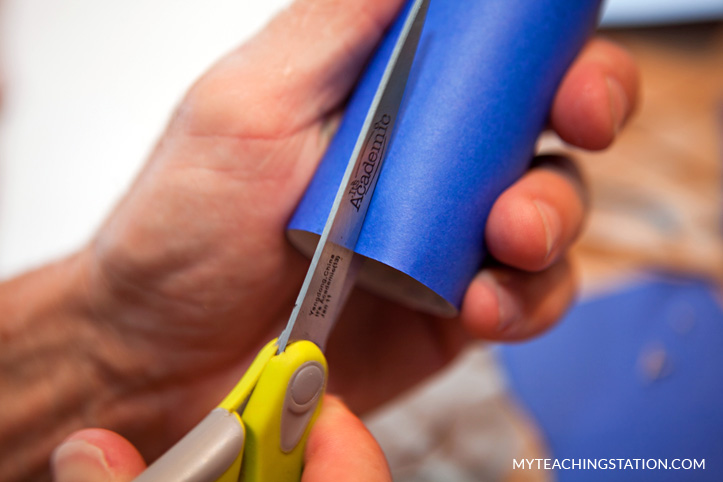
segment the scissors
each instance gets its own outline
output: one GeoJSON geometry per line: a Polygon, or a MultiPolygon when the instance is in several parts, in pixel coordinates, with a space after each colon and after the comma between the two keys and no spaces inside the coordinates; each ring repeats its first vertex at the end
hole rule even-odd
{"type": "Polygon", "coordinates": [[[392,134],[429,6],[429,0],[415,0],[408,14],[367,114],[306,276],[286,327],[278,338],[270,341],[260,352],[240,380],[223,401],[184,437],[137,478],[136,482],[168,481],[181,482],[235,482],[296,481],[301,477],[305,447],[311,428],[321,409],[320,401],[326,387],[328,367],[322,351],[331,330],[352,287],[363,259],[353,254],[387,149],[377,143],[375,131],[392,134]]]}

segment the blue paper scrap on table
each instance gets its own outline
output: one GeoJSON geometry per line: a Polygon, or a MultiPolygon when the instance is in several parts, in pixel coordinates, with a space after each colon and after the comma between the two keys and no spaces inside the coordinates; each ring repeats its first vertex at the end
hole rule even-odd
{"type": "MultiPolygon", "coordinates": [[[[484,259],[484,227],[491,205],[501,192],[525,171],[532,157],[537,138],[546,123],[550,105],[563,74],[596,25],[600,0],[455,0],[432,0],[395,132],[356,250],[371,260],[360,277],[360,284],[411,306],[441,315],[455,315],[468,285],[484,259]]],[[[317,238],[302,233],[320,234],[377,86],[406,15],[406,10],[392,27],[367,68],[349,102],[344,119],[288,228],[291,241],[310,256],[317,238]]]]}
{"type": "Polygon", "coordinates": [[[527,343],[503,347],[499,350],[500,358],[508,374],[512,390],[538,423],[554,459],[666,459],[670,465],[674,459],[705,459],[705,470],[557,470],[555,476],[559,481],[723,481],[723,311],[719,290],[703,281],[663,277],[629,287],[609,296],[581,303],[549,334],[527,343]]]}

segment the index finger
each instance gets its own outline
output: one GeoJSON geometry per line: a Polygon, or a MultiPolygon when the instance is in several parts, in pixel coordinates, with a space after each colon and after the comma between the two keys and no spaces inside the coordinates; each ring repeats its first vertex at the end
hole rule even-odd
{"type": "Polygon", "coordinates": [[[638,102],[639,74],[636,64],[631,54],[615,43],[601,38],[595,38],[588,43],[568,71],[560,85],[552,107],[550,120],[552,127],[563,140],[578,147],[591,150],[598,150],[608,147],[634,111],[638,102]]]}

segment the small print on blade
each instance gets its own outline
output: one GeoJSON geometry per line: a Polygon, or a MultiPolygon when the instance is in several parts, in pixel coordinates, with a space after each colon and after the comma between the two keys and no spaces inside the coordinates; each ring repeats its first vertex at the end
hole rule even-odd
{"type": "Polygon", "coordinates": [[[318,289],[312,306],[309,313],[310,316],[321,317],[325,317],[329,308],[329,304],[332,300],[333,295],[330,292],[334,277],[342,257],[333,253],[329,258],[326,265],[321,282],[318,289]]]}

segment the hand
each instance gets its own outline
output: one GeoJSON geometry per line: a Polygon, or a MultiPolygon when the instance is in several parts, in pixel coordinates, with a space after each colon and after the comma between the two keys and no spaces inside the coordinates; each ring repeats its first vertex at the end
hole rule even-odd
{"type": "MultiPolygon", "coordinates": [[[[391,475],[385,458],[379,446],[361,422],[336,398],[327,395],[318,419],[311,432],[307,447],[302,482],[322,482],[326,481],[343,482],[374,482],[391,481],[391,475]]],[[[145,463],[139,452],[125,439],[116,433],[100,429],[85,429],[72,434],[56,450],[52,459],[53,479],[58,482],[127,482],[132,480],[145,469],[145,463]]]]}
{"type": "MultiPolygon", "coordinates": [[[[107,391],[89,409],[98,425],[120,428],[149,457],[157,456],[216,404],[243,371],[260,346],[282,330],[308,263],[285,241],[285,226],[330,138],[343,103],[368,56],[402,1],[363,1],[299,0],[273,20],[259,35],[212,67],[189,91],[136,183],[81,256],[91,317],[86,327],[98,342],[89,356],[109,381],[107,391]]],[[[511,341],[539,334],[561,316],[573,297],[575,283],[564,254],[579,232],[585,213],[584,188],[571,162],[557,158],[544,158],[498,199],[490,215],[486,233],[489,251],[499,263],[482,271],[469,288],[458,320],[442,320],[399,307],[362,291],[355,292],[330,341],[327,354],[332,368],[329,391],[342,394],[355,412],[369,409],[388,399],[445,365],[471,337],[511,341]]],[[[590,150],[609,145],[636,104],[637,72],[626,52],[599,38],[590,42],[568,73],[554,103],[550,125],[568,142],[590,150]]]]}

